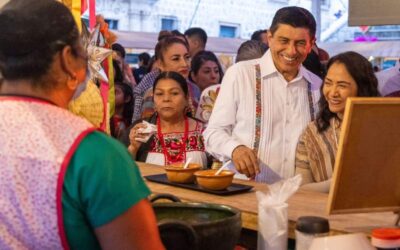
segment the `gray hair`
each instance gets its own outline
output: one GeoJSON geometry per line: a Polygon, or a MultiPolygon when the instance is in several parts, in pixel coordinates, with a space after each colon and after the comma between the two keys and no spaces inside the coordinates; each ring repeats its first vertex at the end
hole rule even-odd
{"type": "Polygon", "coordinates": [[[242,61],[260,58],[267,50],[268,48],[266,45],[261,42],[253,40],[249,40],[241,44],[237,52],[237,56],[235,61],[236,63],[242,61]]]}

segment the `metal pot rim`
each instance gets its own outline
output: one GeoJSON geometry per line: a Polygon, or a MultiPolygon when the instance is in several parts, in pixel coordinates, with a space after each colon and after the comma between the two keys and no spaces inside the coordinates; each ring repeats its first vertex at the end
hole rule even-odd
{"type": "Polygon", "coordinates": [[[231,212],[234,214],[230,217],[229,217],[208,222],[193,223],[193,225],[201,225],[208,226],[210,225],[219,223],[224,220],[230,220],[241,219],[241,213],[238,209],[228,206],[219,204],[211,203],[205,203],[183,202],[173,202],[169,203],[160,202],[156,203],[152,203],[153,207],[157,207],[164,208],[162,207],[171,208],[201,208],[217,210],[221,210],[231,212]]]}

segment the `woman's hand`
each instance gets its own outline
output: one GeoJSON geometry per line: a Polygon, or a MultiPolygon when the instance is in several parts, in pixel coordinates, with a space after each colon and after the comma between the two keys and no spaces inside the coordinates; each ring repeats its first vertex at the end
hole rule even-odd
{"type": "Polygon", "coordinates": [[[147,137],[149,135],[146,133],[141,133],[137,131],[141,128],[146,128],[146,125],[142,123],[137,123],[130,131],[129,136],[130,144],[128,148],[128,151],[135,157],[138,150],[142,143],[141,141],[137,140],[138,139],[143,139],[147,137]]]}

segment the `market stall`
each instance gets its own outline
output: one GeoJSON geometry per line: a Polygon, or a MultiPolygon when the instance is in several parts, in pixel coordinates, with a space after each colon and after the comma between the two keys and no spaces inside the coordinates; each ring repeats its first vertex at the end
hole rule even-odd
{"type": "MultiPolygon", "coordinates": [[[[289,237],[294,239],[294,230],[297,219],[302,216],[308,216],[310,215],[323,217],[329,220],[331,230],[329,234],[337,234],[361,232],[368,234],[375,228],[394,225],[397,217],[395,213],[389,212],[355,214],[327,215],[328,194],[326,194],[300,190],[289,199],[288,203],[289,237]]],[[[256,197],[256,191],[267,191],[268,185],[251,181],[239,180],[234,180],[234,183],[244,184],[254,186],[251,191],[244,193],[225,196],[210,194],[148,181],[145,182],[154,194],[165,193],[173,194],[185,201],[192,202],[201,202],[221,204],[233,207],[242,211],[242,228],[250,230],[257,231],[258,225],[258,205],[256,197]]],[[[142,176],[166,173],[162,167],[154,165],[138,162],[142,176]]]]}

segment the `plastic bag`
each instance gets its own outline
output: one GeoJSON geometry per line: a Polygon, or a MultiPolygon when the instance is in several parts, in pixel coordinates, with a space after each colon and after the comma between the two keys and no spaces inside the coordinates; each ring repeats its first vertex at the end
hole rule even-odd
{"type": "Polygon", "coordinates": [[[291,178],[284,180],[278,182],[268,186],[268,192],[264,193],[260,191],[255,192],[258,202],[258,239],[257,250],[286,250],[288,238],[287,236],[288,226],[288,218],[287,211],[288,205],[286,202],[290,196],[294,194],[298,189],[302,179],[300,174],[291,178]]]}

